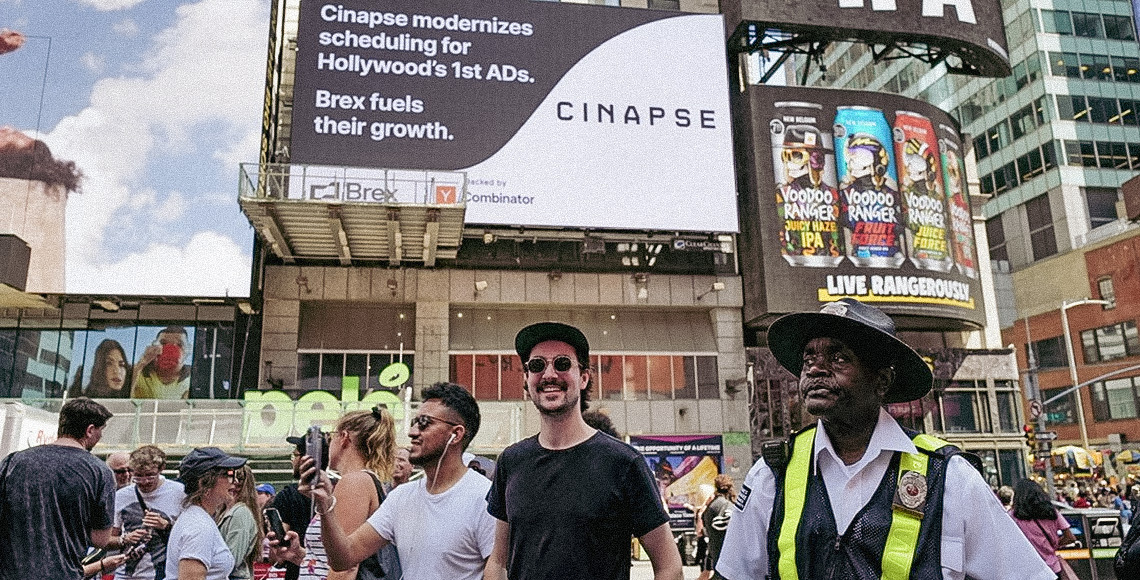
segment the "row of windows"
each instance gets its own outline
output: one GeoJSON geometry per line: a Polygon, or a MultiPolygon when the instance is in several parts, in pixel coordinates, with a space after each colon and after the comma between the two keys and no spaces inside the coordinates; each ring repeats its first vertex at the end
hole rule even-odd
{"type": "Polygon", "coordinates": [[[1136,57],[1066,52],[1048,52],[1049,71],[1052,76],[1091,80],[1121,82],[1140,83],[1140,60],[1136,57]]]}
{"type": "MultiPolygon", "coordinates": [[[[1032,252],[1031,260],[1038,260],[1057,254],[1057,247],[1048,195],[1043,195],[1024,203],[1030,234],[1029,239],[1032,252]]],[[[1121,195],[1117,188],[1082,187],[1082,193],[1085,200],[1090,230],[1117,220],[1116,204],[1121,195]]],[[[1008,261],[1008,241],[1005,235],[1001,216],[996,216],[986,221],[987,236],[990,244],[991,261],[1008,261]]],[[[1110,278],[1106,278],[1107,287],[1102,287],[1102,298],[1106,300],[1115,300],[1110,278]]],[[[1038,353],[1038,365],[1048,369],[1041,361],[1047,353],[1038,353]]],[[[1140,145],[1135,145],[1135,151],[1140,155],[1140,145]]],[[[1059,349],[1060,356],[1064,356],[1064,351],[1059,349]]],[[[1065,146],[1073,142],[1065,141],[1065,146]]],[[[1062,344],[1057,349],[1064,348],[1062,344]]]]}
{"type": "Polygon", "coordinates": [[[998,168],[993,172],[980,177],[980,187],[983,194],[999,194],[1009,190],[1057,166],[1057,162],[1055,148],[1052,142],[1048,142],[1042,146],[1031,150],[1014,161],[998,168]]]}
{"type": "Polygon", "coordinates": [[[1018,91],[1027,86],[1041,77],[1041,62],[1037,53],[1033,53],[1025,60],[1015,65],[1011,76],[995,80],[988,83],[975,92],[958,107],[953,112],[964,128],[1015,95],[1018,91]]]}
{"type": "Polygon", "coordinates": [[[1140,126],[1140,101],[1128,99],[1119,99],[1104,97],[1097,97],[1078,95],[1056,95],[1057,116],[1061,120],[1071,120],[1084,123],[1115,124],[1134,126],[1140,126]]]}
{"type": "MultiPolygon", "coordinates": [[[[980,190],[986,194],[1001,194],[1057,166],[1057,152],[1060,151],[1060,165],[1108,169],[1140,170],[1140,143],[1125,143],[1085,140],[1061,140],[1046,143],[1039,148],[1034,149],[1010,163],[980,177],[980,190]]],[[[1095,227],[1116,219],[1115,208],[1115,190],[1109,190],[1113,200],[1106,206],[1098,205],[1096,209],[1090,208],[1090,216],[1094,216],[1089,226],[1095,227]]]]}
{"type": "Polygon", "coordinates": [[[1081,337],[1085,363],[1089,364],[1108,361],[1140,354],[1140,337],[1137,332],[1137,326],[1133,320],[1121,323],[1102,327],[1081,332],[1081,337]]]}
{"type": "Polygon", "coordinates": [[[1135,32],[1131,17],[1105,14],[1041,9],[1041,27],[1039,31],[1064,35],[1092,38],[1104,38],[1118,40],[1136,40],[1135,32]]]}
{"type": "MultiPolygon", "coordinates": [[[[592,399],[620,400],[720,399],[716,356],[694,355],[616,355],[591,355],[592,383],[592,399]]],[[[450,356],[450,377],[452,381],[470,387],[475,398],[482,401],[515,401],[523,399],[523,371],[520,359],[515,354],[456,354],[450,356]]]]}
{"type": "Polygon", "coordinates": [[[1015,141],[1040,126],[1045,124],[1050,116],[1047,106],[1046,97],[1042,97],[1020,109],[1008,118],[1002,120],[981,134],[974,138],[974,146],[976,158],[980,160],[1010,145],[1015,141]]]}

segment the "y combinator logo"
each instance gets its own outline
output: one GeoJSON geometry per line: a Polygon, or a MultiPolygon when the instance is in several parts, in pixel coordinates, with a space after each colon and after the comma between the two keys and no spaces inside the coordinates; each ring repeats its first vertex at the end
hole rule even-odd
{"type": "Polygon", "coordinates": [[[397,203],[396,195],[399,190],[373,187],[368,187],[359,182],[334,180],[326,184],[310,184],[308,199],[324,201],[361,201],[385,203],[397,203]]]}
{"type": "Polygon", "coordinates": [[[455,204],[457,201],[457,187],[453,185],[435,185],[435,204],[455,204]]]}

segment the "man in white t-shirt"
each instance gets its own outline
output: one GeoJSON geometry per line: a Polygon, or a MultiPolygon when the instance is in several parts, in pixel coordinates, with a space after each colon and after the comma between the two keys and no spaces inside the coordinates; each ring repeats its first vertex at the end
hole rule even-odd
{"type": "Polygon", "coordinates": [[[165,453],[154,445],[145,445],[131,452],[128,462],[132,475],[133,483],[118,490],[115,496],[115,508],[112,545],[128,552],[134,546],[146,543],[138,559],[130,559],[115,571],[115,580],[162,580],[165,576],[165,560],[170,529],[183,509],[183,501],[186,497],[183,484],[177,481],[167,480],[161,473],[167,463],[165,453]]]}
{"type": "MultiPolygon", "coordinates": [[[[478,431],[480,420],[479,406],[467,390],[453,383],[438,383],[422,391],[424,400],[408,431],[411,439],[410,462],[424,469],[424,478],[396,487],[367,522],[348,535],[333,518],[321,518],[322,541],[333,570],[343,570],[356,565],[389,543],[393,543],[398,551],[404,580],[479,580],[494,544],[495,519],[488,514],[486,497],[492,482],[469,469],[462,463],[462,454],[478,431]]],[[[317,510],[326,514],[335,509],[328,478],[323,474],[312,494],[317,510]]],[[[294,559],[303,548],[294,531],[285,534],[291,540],[288,548],[274,548],[279,559],[294,559]]],[[[301,465],[303,482],[312,475],[312,460],[306,457],[301,465]]]]}

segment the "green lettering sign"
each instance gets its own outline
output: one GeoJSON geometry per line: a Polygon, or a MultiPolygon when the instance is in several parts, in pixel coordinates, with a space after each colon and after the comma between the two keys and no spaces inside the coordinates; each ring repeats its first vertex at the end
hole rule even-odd
{"type": "MultiPolygon", "coordinates": [[[[281,442],[291,433],[302,433],[312,424],[331,426],[345,412],[355,410],[367,410],[376,405],[385,405],[399,426],[404,415],[404,408],[401,400],[397,394],[389,391],[374,391],[360,398],[359,376],[342,377],[341,399],[326,391],[309,391],[294,401],[283,391],[246,391],[243,396],[245,401],[243,439],[247,443],[263,439],[273,443],[281,442]]],[[[407,369],[405,363],[395,363],[384,370],[397,365],[407,369]]],[[[393,386],[402,385],[407,379],[406,375],[404,380],[393,386]]]]}

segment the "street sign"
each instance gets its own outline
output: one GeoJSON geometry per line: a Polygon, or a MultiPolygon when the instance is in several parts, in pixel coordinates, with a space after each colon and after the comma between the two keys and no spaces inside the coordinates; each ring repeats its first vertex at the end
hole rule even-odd
{"type": "Polygon", "coordinates": [[[1040,400],[1031,400],[1029,403],[1029,412],[1031,420],[1036,420],[1040,417],[1043,412],[1043,406],[1040,400]]]}

